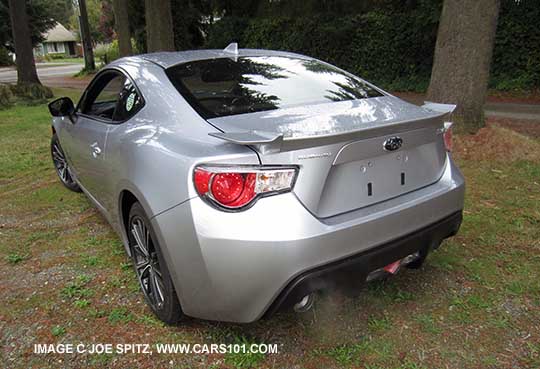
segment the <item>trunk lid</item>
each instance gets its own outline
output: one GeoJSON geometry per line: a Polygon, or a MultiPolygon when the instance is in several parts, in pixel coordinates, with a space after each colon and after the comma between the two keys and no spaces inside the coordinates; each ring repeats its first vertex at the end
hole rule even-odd
{"type": "Polygon", "coordinates": [[[293,192],[309,211],[319,218],[326,218],[374,204],[406,193],[436,182],[442,175],[446,161],[446,152],[442,136],[444,119],[451,111],[451,107],[434,104],[421,107],[407,103],[393,96],[385,96],[373,98],[287,108],[247,114],[210,119],[209,122],[224,132],[214,136],[239,144],[249,145],[257,149],[262,165],[297,165],[301,168],[293,192]]]}

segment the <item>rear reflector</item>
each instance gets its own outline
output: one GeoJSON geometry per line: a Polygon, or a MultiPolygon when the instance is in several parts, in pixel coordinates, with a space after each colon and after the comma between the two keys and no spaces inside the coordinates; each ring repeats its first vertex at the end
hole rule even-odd
{"type": "Polygon", "coordinates": [[[211,166],[197,166],[194,171],[194,182],[196,190],[201,197],[217,207],[227,209],[238,210],[253,204],[258,197],[271,195],[291,191],[296,177],[297,168],[268,167],[260,166],[241,166],[233,167],[211,166]]]}

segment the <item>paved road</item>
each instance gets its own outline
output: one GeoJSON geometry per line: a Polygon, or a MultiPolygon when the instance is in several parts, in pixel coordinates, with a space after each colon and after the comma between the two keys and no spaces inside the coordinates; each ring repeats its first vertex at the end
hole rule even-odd
{"type": "Polygon", "coordinates": [[[493,116],[498,117],[515,119],[534,120],[540,120],[540,104],[526,104],[504,103],[494,103],[488,102],[484,107],[486,116],[493,116]]]}
{"type": "MultiPolygon", "coordinates": [[[[72,63],[47,65],[46,63],[37,63],[37,69],[38,75],[41,81],[47,84],[46,81],[59,77],[68,76],[72,76],[79,72],[84,66],[83,64],[78,64],[72,63]]],[[[0,83],[13,83],[17,81],[17,73],[15,68],[7,67],[9,68],[0,68],[0,83]]]]}

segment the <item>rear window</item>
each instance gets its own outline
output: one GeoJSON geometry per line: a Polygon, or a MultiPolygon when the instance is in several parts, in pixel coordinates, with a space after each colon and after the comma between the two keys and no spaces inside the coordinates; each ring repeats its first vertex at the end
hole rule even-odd
{"type": "Polygon", "coordinates": [[[198,113],[206,119],[224,116],[269,110],[301,105],[352,100],[379,96],[383,95],[361,80],[347,74],[332,66],[313,60],[284,57],[258,57],[221,58],[197,61],[186,63],[167,69],[167,74],[174,85],[198,113]]]}

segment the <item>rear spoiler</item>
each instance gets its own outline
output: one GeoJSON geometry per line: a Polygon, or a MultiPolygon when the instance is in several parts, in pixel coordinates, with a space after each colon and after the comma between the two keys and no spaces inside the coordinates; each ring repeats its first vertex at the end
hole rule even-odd
{"type": "Polygon", "coordinates": [[[428,101],[424,101],[424,105],[422,105],[422,108],[428,109],[434,111],[442,113],[446,113],[449,115],[456,109],[456,105],[452,104],[445,104],[432,102],[428,101]]]}
{"type": "MultiPolygon", "coordinates": [[[[456,108],[456,105],[452,104],[445,104],[432,102],[428,101],[424,101],[424,105],[422,105],[423,108],[442,113],[445,113],[448,118],[453,112],[456,108]]],[[[446,121],[445,120],[443,128],[441,128],[439,132],[443,133],[450,129],[454,122],[446,121]]]]}
{"type": "MultiPolygon", "coordinates": [[[[251,130],[252,131],[232,132],[215,132],[209,133],[210,136],[232,143],[240,145],[244,145],[255,146],[261,154],[266,154],[280,152],[284,137],[283,133],[259,131],[251,130]]],[[[455,109],[457,105],[436,103],[427,101],[421,107],[440,113],[450,115],[455,109]]]]}
{"type": "Polygon", "coordinates": [[[251,145],[256,146],[259,151],[263,154],[271,153],[280,151],[284,136],[282,133],[277,133],[257,131],[245,131],[243,132],[215,132],[209,133],[209,135],[223,140],[229,142],[240,145],[251,145]]]}

